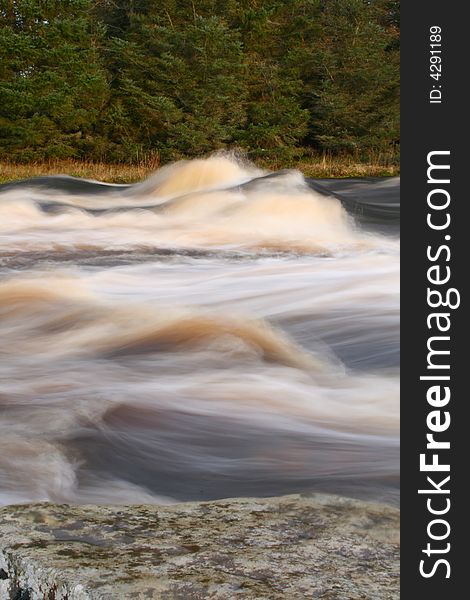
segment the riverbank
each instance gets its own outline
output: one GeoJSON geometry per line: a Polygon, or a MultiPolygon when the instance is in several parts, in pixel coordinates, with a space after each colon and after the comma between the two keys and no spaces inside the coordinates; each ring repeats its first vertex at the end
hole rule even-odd
{"type": "MultiPolygon", "coordinates": [[[[0,183],[45,175],[64,174],[113,183],[132,183],[146,178],[161,166],[158,160],[145,161],[138,164],[120,164],[100,163],[75,160],[54,160],[47,162],[37,162],[22,164],[0,161],[0,183]]],[[[299,170],[307,177],[321,178],[340,177],[371,177],[394,176],[399,175],[399,165],[378,157],[376,161],[365,163],[358,162],[354,157],[345,157],[339,158],[326,155],[320,157],[316,160],[302,161],[286,164],[267,162],[259,162],[258,166],[272,170],[278,170],[284,168],[295,168],[299,170]]]]}
{"type": "Polygon", "coordinates": [[[44,504],[8,506],[0,509],[0,600],[16,598],[66,600],[94,600],[138,598],[173,599],[281,599],[322,598],[332,600],[357,600],[367,598],[378,600],[396,600],[399,596],[399,510],[389,506],[324,495],[290,496],[265,499],[233,499],[159,506],[155,505],[114,506],[79,506],[44,504]]]}

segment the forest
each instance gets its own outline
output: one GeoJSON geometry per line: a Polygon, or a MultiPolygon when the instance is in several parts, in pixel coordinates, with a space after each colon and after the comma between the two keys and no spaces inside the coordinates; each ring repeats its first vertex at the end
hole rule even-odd
{"type": "Polygon", "coordinates": [[[77,159],[133,164],[156,156],[161,162],[196,156],[223,149],[238,149],[253,160],[272,160],[285,163],[324,153],[362,157],[380,153],[399,160],[399,1],[383,0],[0,0],[0,159],[16,162],[62,159],[77,159]]]}

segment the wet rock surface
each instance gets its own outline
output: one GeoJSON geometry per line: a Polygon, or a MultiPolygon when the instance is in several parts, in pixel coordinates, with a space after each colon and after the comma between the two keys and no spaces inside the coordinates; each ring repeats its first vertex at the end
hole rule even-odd
{"type": "Polygon", "coordinates": [[[237,499],[171,505],[87,506],[40,504],[7,506],[0,509],[0,600],[113,600],[136,599],[189,600],[242,598],[251,599],[285,599],[318,598],[332,600],[399,599],[398,509],[389,506],[330,496],[315,494],[307,496],[294,495],[265,499],[237,499]]]}

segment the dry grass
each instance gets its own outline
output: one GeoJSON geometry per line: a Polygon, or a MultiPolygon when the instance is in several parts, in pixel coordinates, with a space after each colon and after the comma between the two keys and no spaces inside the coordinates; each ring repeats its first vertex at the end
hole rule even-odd
{"type": "Polygon", "coordinates": [[[130,183],[144,179],[151,173],[158,169],[159,165],[157,162],[147,162],[135,165],[92,162],[76,160],[58,160],[45,162],[35,162],[24,164],[17,164],[4,161],[0,161],[0,184],[9,181],[23,179],[44,175],[65,174],[83,178],[116,183],[130,183]]]}
{"type": "Polygon", "coordinates": [[[366,159],[349,154],[345,154],[340,156],[326,152],[322,154],[312,155],[312,158],[302,158],[289,164],[281,163],[278,164],[274,161],[268,161],[264,164],[260,162],[260,166],[273,170],[284,168],[294,168],[300,170],[306,177],[322,178],[365,177],[397,176],[400,172],[399,161],[399,154],[394,148],[388,153],[370,151],[366,159]]]}
{"type": "MultiPolygon", "coordinates": [[[[57,160],[48,162],[36,162],[25,164],[17,164],[4,161],[0,161],[0,183],[43,175],[62,174],[108,182],[119,183],[130,183],[142,180],[158,169],[160,165],[157,160],[143,162],[139,164],[116,164],[91,162],[76,160],[57,160]]],[[[325,155],[309,160],[304,159],[289,164],[264,161],[258,162],[259,166],[272,170],[283,168],[295,168],[301,170],[306,176],[319,178],[342,177],[390,176],[399,174],[399,167],[392,161],[379,157],[368,163],[362,163],[351,157],[336,157],[325,155]]]]}
{"type": "Polygon", "coordinates": [[[299,161],[289,164],[275,164],[272,162],[260,163],[260,166],[271,170],[276,170],[282,168],[294,168],[300,170],[306,177],[319,178],[371,177],[396,176],[401,172],[398,164],[391,162],[387,164],[386,162],[370,162],[366,163],[356,160],[352,157],[339,157],[324,156],[317,159],[307,160],[303,159],[299,161]]]}

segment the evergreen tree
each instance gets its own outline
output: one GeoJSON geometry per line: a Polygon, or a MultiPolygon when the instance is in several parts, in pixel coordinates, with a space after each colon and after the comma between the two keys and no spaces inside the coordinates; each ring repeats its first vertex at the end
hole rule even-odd
{"type": "Polygon", "coordinates": [[[315,142],[320,148],[336,151],[349,151],[360,152],[373,148],[383,150],[399,139],[399,55],[396,43],[397,31],[394,25],[386,22],[388,18],[393,18],[392,12],[387,13],[389,3],[367,2],[363,0],[327,0],[319,16],[319,26],[320,36],[316,43],[311,63],[311,77],[316,83],[310,99],[312,114],[312,131],[315,142]]]}
{"type": "Polygon", "coordinates": [[[16,157],[26,160],[40,157],[69,156],[77,155],[83,149],[93,152],[100,143],[95,128],[108,97],[107,78],[99,56],[99,46],[103,31],[102,25],[91,22],[89,15],[91,2],[87,0],[18,0],[5,2],[0,15],[0,156],[16,157]]]}
{"type": "Polygon", "coordinates": [[[220,18],[195,16],[188,22],[180,23],[159,5],[157,13],[133,14],[124,38],[111,39],[110,51],[116,75],[113,80],[113,99],[109,118],[111,135],[121,137],[131,155],[157,148],[164,158],[196,155],[232,144],[235,130],[243,123],[245,94],[243,79],[244,66],[242,48],[236,31],[231,31],[220,18]]]}
{"type": "Polygon", "coordinates": [[[301,153],[303,140],[307,132],[309,113],[300,105],[303,86],[299,69],[295,69],[285,61],[288,41],[286,23],[290,22],[291,14],[287,9],[292,3],[288,0],[266,2],[241,2],[243,9],[237,19],[245,49],[247,65],[246,85],[248,97],[246,127],[239,130],[238,137],[241,145],[249,150],[252,155],[270,158],[290,159],[301,153]]]}
{"type": "Polygon", "coordinates": [[[225,147],[242,146],[251,156],[286,161],[316,151],[367,153],[371,150],[390,150],[399,138],[399,0],[0,0],[0,157],[19,159],[78,156],[94,159],[133,161],[158,153],[164,160],[197,155],[225,147]]]}

